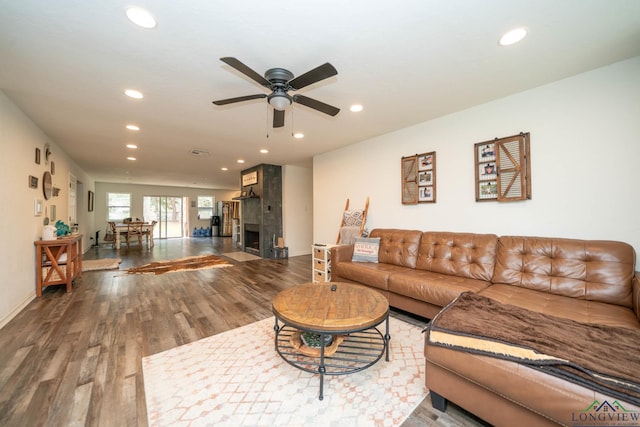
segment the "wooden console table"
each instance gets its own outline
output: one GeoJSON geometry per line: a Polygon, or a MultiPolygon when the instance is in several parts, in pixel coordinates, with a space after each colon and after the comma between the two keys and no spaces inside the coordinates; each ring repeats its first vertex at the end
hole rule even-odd
{"type": "Polygon", "coordinates": [[[71,292],[73,279],[82,275],[82,235],[79,234],[53,240],[38,240],[34,242],[36,249],[36,290],[38,298],[42,296],[42,288],[51,285],[66,284],[66,292],[71,292]]]}

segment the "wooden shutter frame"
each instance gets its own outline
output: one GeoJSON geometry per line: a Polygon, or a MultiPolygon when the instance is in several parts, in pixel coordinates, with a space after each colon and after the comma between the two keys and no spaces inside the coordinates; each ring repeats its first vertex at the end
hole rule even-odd
{"type": "Polygon", "coordinates": [[[418,158],[417,154],[412,156],[408,156],[401,159],[402,187],[402,204],[409,205],[418,204],[418,164],[417,166],[418,158]],[[413,176],[409,176],[411,171],[413,172],[413,176]]]}
{"type": "Polygon", "coordinates": [[[531,182],[530,149],[530,134],[529,132],[502,138],[478,143],[474,145],[475,155],[476,197],[476,201],[491,201],[506,202],[532,199],[531,182]],[[495,155],[497,194],[497,198],[479,198],[479,191],[480,183],[479,178],[479,167],[481,162],[478,156],[478,148],[487,145],[494,145],[495,155]],[[508,196],[517,180],[520,175],[520,182],[519,195],[513,196],[508,196]],[[502,176],[507,173],[514,173],[513,177],[510,179],[505,188],[503,188],[502,176]],[[508,149],[506,145],[514,142],[518,142],[518,148],[517,153],[513,153],[508,149]],[[501,159],[504,157],[508,158],[511,164],[508,167],[501,164],[501,159]]]}
{"type": "Polygon", "coordinates": [[[436,190],[437,186],[436,179],[436,151],[401,157],[401,168],[402,204],[409,205],[428,203],[436,203],[436,190]],[[422,174],[424,179],[421,181],[422,174]]]}

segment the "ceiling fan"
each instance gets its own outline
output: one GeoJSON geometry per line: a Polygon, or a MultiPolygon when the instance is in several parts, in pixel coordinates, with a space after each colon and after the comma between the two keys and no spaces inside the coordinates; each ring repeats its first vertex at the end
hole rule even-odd
{"type": "Polygon", "coordinates": [[[266,71],[263,77],[236,58],[230,57],[224,57],[219,59],[259,84],[271,90],[271,94],[258,94],[213,101],[214,105],[223,105],[267,97],[268,103],[274,107],[273,128],[284,127],[285,108],[295,102],[332,116],[337,115],[340,109],[303,95],[289,95],[288,91],[295,91],[327,78],[337,75],[337,71],[329,62],[321,65],[295,78],[292,72],[283,68],[272,68],[266,71]]]}

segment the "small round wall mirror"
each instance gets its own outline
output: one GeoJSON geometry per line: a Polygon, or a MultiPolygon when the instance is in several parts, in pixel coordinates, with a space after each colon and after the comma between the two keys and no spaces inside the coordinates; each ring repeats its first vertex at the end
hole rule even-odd
{"type": "Polygon", "coordinates": [[[52,179],[51,175],[49,171],[45,171],[43,177],[43,193],[45,200],[49,200],[51,198],[52,194],[52,179]]]}

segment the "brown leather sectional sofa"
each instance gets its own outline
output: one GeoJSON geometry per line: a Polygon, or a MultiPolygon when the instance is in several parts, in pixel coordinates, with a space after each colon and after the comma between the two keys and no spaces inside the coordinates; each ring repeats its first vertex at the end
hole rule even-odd
{"type": "MultiPolygon", "coordinates": [[[[581,322],[640,330],[640,276],[635,270],[635,252],[630,245],[620,242],[480,234],[389,229],[374,229],[369,237],[380,237],[379,263],[352,262],[353,245],[341,245],[331,249],[331,281],[358,283],[372,287],[387,296],[391,306],[431,319],[462,292],[471,291],[498,301],[548,315],[566,318],[581,322]]],[[[600,394],[584,385],[579,385],[512,361],[431,345],[425,341],[426,381],[434,407],[445,411],[447,399],[495,425],[585,425],[585,410],[595,401],[613,403],[614,399],[600,394]]],[[[640,416],[640,407],[617,399],[624,411],[614,415],[640,416]]]]}

